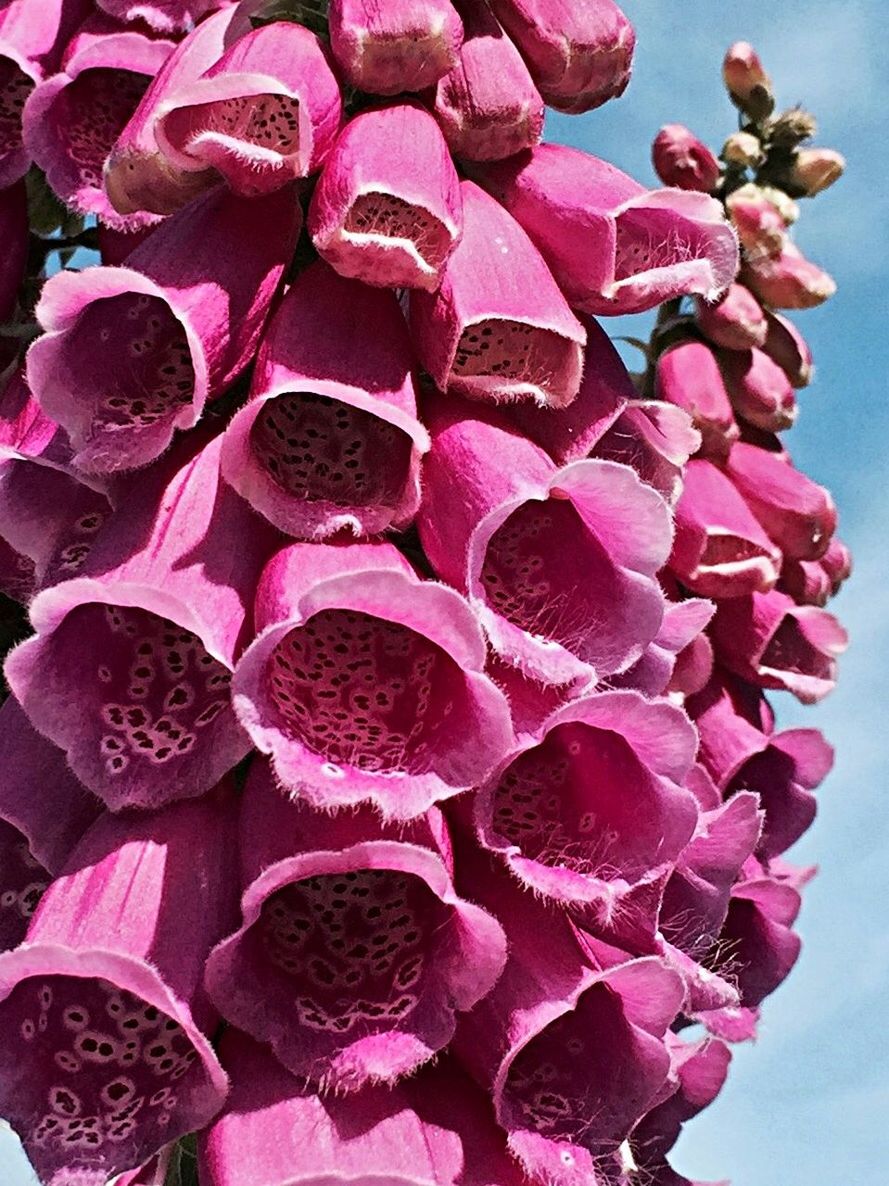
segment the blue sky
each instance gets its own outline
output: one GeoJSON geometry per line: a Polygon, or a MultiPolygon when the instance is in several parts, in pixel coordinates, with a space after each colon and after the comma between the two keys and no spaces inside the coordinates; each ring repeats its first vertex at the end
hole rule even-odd
{"type": "MultiPolygon", "coordinates": [[[[674,1156],[676,1169],[701,1180],[731,1179],[735,1186],[871,1186],[886,1179],[889,1160],[889,1041],[885,1019],[889,988],[889,812],[885,803],[889,722],[886,669],[889,664],[889,447],[887,272],[889,257],[889,173],[881,98],[889,89],[888,16],[881,0],[622,0],[638,36],[635,77],[624,98],[582,118],[550,117],[546,137],[582,146],[652,185],[649,143],[663,122],[685,122],[717,150],[734,118],[718,77],[722,53],[730,42],[743,37],[756,45],[785,105],[801,101],[820,117],[819,142],[844,152],[849,171],[835,188],[805,207],[796,237],[802,249],[836,276],[840,292],[826,307],[799,315],[799,323],[814,347],[818,371],[813,386],[801,393],[801,418],[787,439],[797,464],[833,490],[841,512],[841,533],[857,554],[854,577],[834,606],[853,634],[837,692],[819,707],[805,710],[779,697],[783,722],[821,726],[838,748],[837,768],[821,791],[819,820],[790,856],[822,868],[807,890],[800,928],[806,946],[793,975],[766,1005],[761,1037],[755,1045],[737,1049],[728,1085],[716,1103],[687,1127],[674,1156]]],[[[1,1186],[32,1186],[34,1181],[9,1138],[0,1133],[1,1186]]]]}

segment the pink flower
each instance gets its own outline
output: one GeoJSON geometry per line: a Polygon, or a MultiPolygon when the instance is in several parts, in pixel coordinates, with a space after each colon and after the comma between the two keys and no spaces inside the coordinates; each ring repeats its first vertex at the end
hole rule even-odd
{"type": "Polygon", "coordinates": [[[665,185],[687,190],[710,193],[715,189],[720,175],[720,166],[717,159],[707,146],[682,124],[670,124],[662,127],[655,138],[652,148],[653,165],[660,179],[665,185]]]}
{"type": "Polygon", "coordinates": [[[739,432],[718,364],[711,350],[704,343],[689,340],[680,342],[663,352],[657,360],[655,378],[658,397],[687,411],[701,435],[701,451],[703,455],[718,461],[726,457],[739,432]]]}
{"type": "Polygon", "coordinates": [[[448,0],[412,0],[403,3],[381,5],[369,0],[330,0],[328,15],[332,49],[338,65],[349,83],[354,87],[372,94],[395,95],[404,91],[418,91],[434,84],[454,66],[463,36],[462,21],[448,0]]]}

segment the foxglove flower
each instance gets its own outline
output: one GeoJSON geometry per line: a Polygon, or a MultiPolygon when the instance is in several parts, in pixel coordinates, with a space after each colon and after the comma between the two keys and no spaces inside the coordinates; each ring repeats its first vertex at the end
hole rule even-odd
{"type": "Polygon", "coordinates": [[[122,225],[104,190],[103,166],[118,137],[136,109],[150,82],[174,48],[173,41],[147,35],[137,29],[122,27],[103,17],[93,17],[84,24],[66,48],[61,71],[39,84],[31,94],[24,111],[24,138],[29,154],[46,175],[53,190],[66,205],[84,214],[95,214],[116,225],[122,225]]]}
{"type": "Polygon", "coordinates": [[[712,635],[717,655],[722,663],[742,678],[762,687],[790,691],[803,703],[816,703],[833,689],[836,679],[836,659],[847,647],[847,634],[834,616],[815,606],[796,606],[786,594],[773,590],[767,593],[760,592],[720,603],[713,623],[712,635]]]}
{"type": "Polygon", "coordinates": [[[503,969],[506,951],[502,928],[489,914],[456,896],[451,881],[450,842],[438,811],[404,826],[384,825],[370,808],[330,815],[286,798],[274,784],[269,764],[256,762],[252,768],[241,805],[243,924],[212,952],[207,965],[207,989],[223,1016],[270,1047],[291,1072],[338,1091],[358,1089],[369,1083],[395,1081],[431,1059],[453,1038],[456,1012],[470,1009],[492,988],[503,969]]]}
{"type": "Polygon", "coordinates": [[[658,958],[649,957],[608,966],[591,962],[564,916],[510,883],[510,879],[489,869],[482,854],[457,853],[478,900],[501,919],[509,942],[509,956],[504,973],[491,993],[460,1023],[455,1049],[461,1061],[492,1095],[498,1123],[506,1131],[509,1147],[529,1174],[561,1186],[584,1186],[594,1180],[596,1162],[616,1150],[665,1086],[671,1065],[663,1035],[682,1003],[681,979],[658,958]]]}
{"type": "Polygon", "coordinates": [[[648,701],[634,691],[613,691],[573,700],[551,715],[535,738],[525,738],[474,799],[476,834],[485,848],[501,854],[510,869],[530,891],[564,905],[584,927],[626,947],[647,920],[649,948],[655,932],[655,919],[641,920],[624,907],[633,890],[657,880],[674,861],[691,838],[698,817],[695,799],[682,785],[693,762],[698,739],[682,711],[664,702],[648,701]]]}
{"type": "Polygon", "coordinates": [[[669,563],[672,572],[689,589],[702,597],[737,598],[755,591],[764,592],[774,587],[779,575],[782,559],[780,548],[770,539],[730,479],[712,463],[704,459],[689,461],[685,470],[683,491],[675,509],[676,535],[669,563]]]}
{"type": "Polygon", "coordinates": [[[433,117],[418,105],[403,103],[359,113],[343,130],[327,162],[314,193],[308,215],[308,229],[318,253],[341,274],[375,285],[414,288],[435,292],[441,281],[443,269],[462,232],[462,200],[458,178],[445,141],[433,117]]]}
{"type": "Polygon", "coordinates": [[[429,436],[417,417],[413,361],[407,329],[395,295],[341,277],[321,261],[302,272],[282,300],[266,332],[257,357],[250,401],[236,413],[226,432],[222,450],[223,473],[234,488],[281,531],[302,538],[325,538],[346,527],[361,536],[408,525],[420,502],[419,457],[429,449],[429,436]]]}
{"type": "Polygon", "coordinates": [[[248,752],[250,742],[235,720],[228,694],[234,659],[251,635],[251,595],[261,567],[273,547],[274,533],[220,480],[218,439],[196,455],[141,479],[97,542],[79,576],[43,590],[31,603],[31,620],[37,633],[9,654],[6,678],[36,728],[65,750],[73,772],[114,811],[127,806],[156,807],[179,798],[204,794],[248,752]]]}
{"type": "Polygon", "coordinates": [[[413,0],[409,3],[380,5],[372,0],[330,0],[328,14],[331,48],[342,73],[353,88],[373,94],[394,95],[404,91],[415,92],[431,86],[454,66],[463,36],[462,22],[449,0],[413,0]]]}
{"type": "Polygon", "coordinates": [[[699,759],[721,792],[725,789],[749,760],[766,748],[774,728],[774,717],[766,699],[758,688],[717,667],[704,689],[687,700],[685,706],[696,725],[700,742],[699,759]]]}
{"type": "Polygon", "coordinates": [[[323,810],[369,801],[387,818],[406,820],[424,813],[433,803],[480,784],[511,746],[511,731],[506,700],[483,671],[486,647],[469,605],[451,588],[421,580],[394,545],[382,541],[363,544],[294,544],[277,553],[265,568],[256,593],[255,616],[258,637],[240,660],[233,685],[235,709],[258,750],[271,755],[276,779],[294,795],[323,810]]]}
{"type": "Polygon", "coordinates": [[[17,1131],[42,1180],[50,1186],[102,1186],[114,1173],[139,1166],[169,1141],[208,1122],[222,1106],[228,1083],[206,1036],[215,1018],[201,990],[202,965],[211,946],[231,924],[234,906],[231,880],[225,872],[233,857],[233,836],[225,797],[210,796],[197,803],[179,804],[157,815],[102,816],[85,835],[41,901],[22,946],[0,956],[0,1018],[6,1038],[0,1058],[0,1109],[17,1131]]]}
{"type": "Polygon", "coordinates": [[[792,426],[797,417],[798,409],[792,387],[784,371],[763,351],[755,348],[743,351],[721,351],[719,355],[720,367],[728,394],[737,415],[756,427],[768,432],[780,432],[792,426]]]}
{"type": "Polygon", "coordinates": [[[4,189],[22,178],[29,168],[30,158],[23,142],[22,116],[26,101],[37,83],[57,69],[65,46],[77,27],[88,15],[91,7],[87,0],[42,0],[36,5],[30,0],[7,0],[0,12],[0,189],[4,189]]]}
{"type": "Polygon", "coordinates": [[[66,765],[65,754],[36,733],[16,701],[9,697],[0,709],[0,872],[0,951],[15,947],[24,937],[31,916],[53,875],[58,873],[78,841],[100,813],[103,806],[78,783],[66,765]]]}
{"type": "Polygon", "coordinates": [[[687,128],[679,123],[662,126],[655,139],[652,148],[653,165],[659,178],[666,186],[706,193],[711,193],[716,187],[720,174],[720,163],[707,146],[687,128]]]}
{"type": "Polygon", "coordinates": [[[795,561],[785,562],[779,587],[783,591],[789,593],[798,604],[826,605],[829,599],[837,594],[841,586],[851,573],[851,555],[847,547],[834,536],[830,542],[824,555],[817,562],[795,561]]]}
{"type": "Polygon", "coordinates": [[[806,259],[795,245],[788,241],[784,245],[779,255],[774,258],[751,258],[747,260],[741,274],[741,279],[763,303],[779,309],[805,309],[815,307],[823,303],[835,293],[836,285],[832,278],[817,265],[806,259]]]}
{"type": "Polygon", "coordinates": [[[555,3],[551,0],[492,0],[492,6],[498,18],[520,49],[546,102],[558,110],[575,114],[585,112],[621,95],[629,82],[636,36],[627,18],[612,0],[585,0],[569,5],[555,3]]]}
{"type": "Polygon", "coordinates": [[[425,552],[439,576],[466,593],[497,654],[545,683],[589,682],[629,667],[656,635],[663,615],[663,596],[653,576],[666,560],[671,530],[667,505],[627,467],[599,460],[576,461],[559,469],[543,451],[513,431],[494,411],[477,411],[473,405],[438,400],[429,412],[433,444],[425,466],[425,495],[417,520],[425,552]]]}
{"type": "Polygon", "coordinates": [[[207,194],[167,221],[127,257],[126,266],[60,272],[45,284],[36,312],[46,333],[32,346],[28,356],[28,383],[46,413],[66,428],[75,451],[74,462],[89,473],[110,473],[144,466],[167,449],[176,430],[193,427],[208,400],[217,397],[250,360],[299,230],[299,207],[286,189],[252,203],[219,190],[207,194]]]}
{"type": "Polygon", "coordinates": [[[698,300],[696,311],[696,323],[705,337],[716,345],[731,350],[743,350],[763,347],[768,333],[767,315],[753,294],[744,285],[732,283],[724,295],[715,305],[698,300]]]}
{"type": "Polygon", "coordinates": [[[527,399],[558,409],[572,403],[580,388],[585,331],[570,309],[539,253],[518,224],[497,203],[470,181],[461,182],[465,226],[462,239],[446,264],[440,289],[434,294],[419,291],[411,294],[410,325],[419,358],[440,390],[448,389],[472,398],[497,402],[527,399]]]}
{"type": "Polygon", "coordinates": [[[487,5],[464,1],[458,5],[464,26],[464,39],[455,64],[436,84],[434,110],[449,147],[455,156],[473,161],[500,160],[540,142],[544,119],[544,103],[518,50],[506,35],[487,5]]]}
{"type": "Polygon", "coordinates": [[[762,348],[766,354],[784,370],[792,386],[799,388],[807,386],[811,381],[814,367],[811,352],[801,333],[793,323],[779,314],[768,312],[767,316],[768,328],[767,336],[762,348]]]}
{"type": "Polygon", "coordinates": [[[485,1094],[448,1058],[395,1087],[368,1087],[357,1095],[318,1094],[290,1075],[267,1050],[236,1030],[228,1030],[221,1042],[220,1055],[234,1082],[225,1111],[198,1139],[199,1174],[207,1186],[288,1186],[295,1181],[377,1180],[401,1186],[523,1186],[525,1177],[506,1150],[503,1135],[496,1126],[485,1094]]]}
{"type": "Polygon", "coordinates": [[[536,244],[572,306],[597,314],[636,313],[683,294],[699,294],[712,301],[733,281],[738,265],[737,241],[718,201],[703,194],[677,190],[649,191],[613,166],[579,150],[545,143],[509,161],[478,169],[479,182],[499,199],[536,244]]]}
{"type": "Polygon", "coordinates": [[[157,144],[174,171],[201,175],[210,186],[222,176],[234,191],[247,197],[267,193],[318,170],[332,145],[342,121],[342,98],[323,44],[315,34],[300,25],[284,21],[263,25],[240,38],[199,78],[184,84],[157,105],[154,128],[157,144]]]}
{"type": "Polygon", "coordinates": [[[607,680],[610,687],[635,689],[647,696],[658,696],[668,691],[685,690],[688,683],[700,678],[701,687],[709,675],[708,661],[712,666],[712,649],[706,635],[702,633],[715,611],[713,603],[705,599],[688,598],[680,602],[666,601],[662,622],[657,634],[638,661],[626,671],[607,680]],[[706,674],[696,674],[699,668],[706,668],[706,674]],[[698,643],[704,643],[704,650],[699,654],[698,643]]]}
{"type": "Polygon", "coordinates": [[[715,358],[709,348],[700,341],[681,341],[658,356],[655,375],[657,397],[686,410],[701,435],[701,452],[708,457],[721,460],[727,456],[733,442],[738,439],[739,433],[730,401],[715,358]]]}
{"type": "Polygon", "coordinates": [[[836,526],[837,517],[835,505],[828,491],[814,482],[781,457],[751,444],[740,442],[734,445],[726,464],[726,472],[770,537],[781,549],[785,557],[795,560],[816,560],[825,554],[836,526]]]}
{"type": "Polygon", "coordinates": [[[682,491],[684,468],[692,455],[698,452],[702,443],[701,436],[686,409],[658,400],[632,400],[594,447],[593,456],[620,462],[633,468],[646,483],[658,491],[670,506],[674,506],[682,491]]]}

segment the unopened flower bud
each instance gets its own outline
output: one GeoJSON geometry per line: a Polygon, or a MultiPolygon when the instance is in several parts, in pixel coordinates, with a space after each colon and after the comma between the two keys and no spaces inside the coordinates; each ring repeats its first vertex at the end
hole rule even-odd
{"type": "Polygon", "coordinates": [[[786,242],[787,223],[778,209],[766,198],[757,186],[750,185],[742,187],[728,198],[729,213],[738,235],[741,244],[748,258],[763,256],[773,257],[780,254],[786,242]]]}
{"type": "Polygon", "coordinates": [[[817,130],[817,123],[813,114],[798,106],[781,113],[770,122],[769,129],[769,138],[771,143],[784,147],[793,148],[803,141],[813,137],[817,130]]]}
{"type": "Polygon", "coordinates": [[[798,151],[789,175],[790,182],[808,197],[812,197],[826,189],[841,177],[845,168],[845,158],[839,153],[831,149],[814,148],[798,151]]]}
{"type": "Polygon", "coordinates": [[[658,176],[665,185],[693,191],[710,192],[715,188],[719,178],[720,169],[719,162],[709,148],[682,124],[670,124],[661,128],[653,143],[652,150],[653,165],[658,176]]]}
{"type": "Polygon", "coordinates": [[[723,147],[721,156],[728,163],[746,168],[756,168],[764,162],[765,156],[759,139],[751,133],[745,132],[737,132],[728,137],[723,147]]]}
{"type": "Polygon", "coordinates": [[[765,313],[755,296],[744,285],[733,283],[718,304],[709,304],[698,297],[696,303],[696,321],[702,333],[713,343],[731,350],[743,350],[764,345],[768,329],[765,313]]]}
{"type": "Polygon", "coordinates": [[[723,63],[723,79],[733,101],[744,111],[755,118],[763,118],[771,113],[774,105],[771,82],[763,67],[758,55],[748,42],[736,42],[727,50],[723,63]]]}
{"type": "Polygon", "coordinates": [[[755,258],[749,257],[742,270],[741,281],[749,287],[763,303],[779,309],[802,309],[815,307],[823,303],[836,292],[836,285],[832,277],[817,265],[806,259],[793,243],[787,242],[777,258],[755,258]]]}

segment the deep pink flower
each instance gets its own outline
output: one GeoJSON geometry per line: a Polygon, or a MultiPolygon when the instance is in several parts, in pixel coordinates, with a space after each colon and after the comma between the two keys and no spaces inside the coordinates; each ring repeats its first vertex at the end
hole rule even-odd
{"type": "Polygon", "coordinates": [[[455,156],[475,161],[500,160],[540,142],[544,118],[544,102],[519,52],[485,4],[462,0],[457,5],[463,22],[464,38],[456,63],[437,83],[434,98],[434,110],[450,149],[455,156]]]}
{"type": "Polygon", "coordinates": [[[780,314],[767,312],[768,333],[762,348],[766,354],[784,370],[793,387],[805,387],[810,383],[814,369],[811,352],[804,338],[796,326],[780,314]]]}
{"type": "Polygon", "coordinates": [[[797,603],[824,606],[830,598],[836,595],[844,582],[851,575],[852,561],[850,550],[835,536],[831,540],[825,553],[817,562],[785,561],[779,586],[781,590],[791,595],[797,603]]]}
{"type": "Polygon", "coordinates": [[[234,1082],[225,1111],[198,1139],[199,1173],[205,1186],[291,1186],[292,1182],[377,1181],[406,1186],[525,1186],[524,1175],[505,1149],[504,1135],[495,1124],[487,1096],[447,1057],[395,1087],[368,1087],[358,1094],[317,1093],[289,1074],[262,1045],[231,1029],[223,1037],[219,1053],[234,1082]]]}
{"type": "Polygon", "coordinates": [[[481,631],[467,603],[452,588],[420,579],[394,545],[382,541],[358,544],[293,544],[274,555],[258,584],[255,609],[257,637],[239,663],[233,687],[236,712],[260,752],[270,754],[277,779],[290,792],[323,810],[370,801],[388,818],[406,820],[424,813],[433,803],[480,784],[508,750],[513,740],[506,700],[484,672],[485,648],[481,631]]]}
{"type": "Polygon", "coordinates": [[[219,189],[202,196],[162,225],[127,257],[126,266],[57,272],[44,286],[36,314],[46,333],[34,343],[28,354],[27,381],[44,410],[70,433],[77,466],[91,473],[109,473],[146,466],[168,447],[176,430],[193,427],[207,402],[218,396],[252,358],[275,291],[292,253],[299,227],[299,207],[288,189],[251,202],[219,189]]]}
{"type": "Polygon", "coordinates": [[[720,163],[709,148],[685,126],[680,124],[670,124],[662,127],[655,138],[652,147],[652,158],[655,171],[664,185],[681,189],[710,193],[716,188],[720,174],[720,163]]]}
{"type": "Polygon", "coordinates": [[[767,314],[753,294],[742,284],[732,283],[722,298],[714,305],[698,299],[696,309],[696,322],[703,335],[717,345],[730,350],[743,350],[763,347],[768,333],[767,314]]]}
{"type": "Polygon", "coordinates": [[[715,607],[711,601],[698,598],[688,598],[682,601],[666,601],[664,608],[664,615],[658,633],[635,664],[620,675],[610,677],[607,682],[610,687],[635,689],[647,696],[656,696],[679,689],[685,693],[688,685],[699,679],[701,687],[706,682],[712,662],[712,649],[706,636],[702,632],[712,617],[715,607]]]}
{"type": "Polygon", "coordinates": [[[342,278],[321,261],[302,271],[278,306],[258,351],[249,402],[235,414],[225,433],[222,451],[223,473],[232,486],[280,530],[299,538],[323,539],[344,528],[362,536],[408,525],[420,502],[420,457],[429,447],[428,433],[417,418],[414,367],[407,327],[394,294],[342,278]]]}
{"type": "Polygon", "coordinates": [[[680,342],[660,355],[657,361],[655,378],[657,397],[686,410],[701,435],[701,451],[706,456],[720,461],[726,457],[732,444],[740,434],[717,362],[711,350],[702,342],[690,340],[680,342]]]}
{"type": "Polygon", "coordinates": [[[66,48],[61,71],[37,85],[24,108],[24,140],[30,156],[46,174],[49,184],[66,205],[84,214],[97,214],[114,225],[129,225],[134,219],[122,220],[111,205],[104,190],[103,169],[106,159],[154,76],[174,48],[173,41],[149,36],[137,29],[123,27],[103,16],[94,16],[84,24],[66,48]]]}
{"type": "Polygon", "coordinates": [[[567,406],[578,395],[586,333],[572,312],[542,258],[521,228],[500,205],[469,180],[461,184],[465,233],[445,266],[441,286],[436,293],[414,292],[410,301],[410,324],[418,356],[440,390],[448,389],[475,399],[502,402],[524,399],[557,408],[567,406]]]}
{"type": "Polygon", "coordinates": [[[741,272],[742,281],[766,304],[779,309],[805,309],[819,306],[836,292],[836,285],[831,276],[817,265],[806,259],[792,242],[786,241],[779,256],[774,258],[766,257],[748,258],[741,272]]]}
{"type": "Polygon", "coordinates": [[[683,490],[683,471],[690,458],[701,449],[701,433],[696,429],[688,412],[682,408],[659,400],[635,400],[630,402],[593,448],[593,456],[619,462],[633,468],[645,483],[655,488],[672,507],[683,490]]]}
{"type": "Polygon", "coordinates": [[[67,752],[71,767],[84,784],[115,810],[128,806],[155,807],[175,799],[203,794],[249,750],[249,741],[235,719],[229,697],[229,683],[236,656],[251,636],[251,594],[276,536],[218,476],[219,440],[194,456],[174,457],[169,464],[139,479],[93,549],[79,576],[43,590],[31,603],[31,620],[38,633],[18,646],[7,659],[6,678],[36,727],[67,752]]]}
{"type": "Polygon", "coordinates": [[[445,266],[463,231],[462,200],[457,174],[444,139],[433,116],[417,104],[401,103],[360,113],[345,127],[328,159],[312,197],[306,224],[316,249],[340,274],[380,286],[419,288],[434,292],[439,286],[445,266]]]}
{"type": "Polygon", "coordinates": [[[330,0],[328,13],[331,47],[342,73],[353,87],[373,94],[390,95],[421,90],[432,85],[454,66],[463,36],[461,20],[449,0],[412,0],[395,4],[380,4],[370,0],[330,0]]]}
{"type": "Polygon", "coordinates": [[[748,761],[766,748],[774,728],[774,717],[762,691],[717,666],[705,688],[687,699],[685,706],[697,727],[700,742],[699,759],[712,777],[721,792],[725,789],[748,761]]]}
{"type": "Polygon", "coordinates": [[[772,542],[730,479],[710,461],[699,459],[688,463],[685,470],[683,491],[675,509],[676,536],[669,562],[672,573],[688,588],[702,597],[737,598],[754,591],[763,592],[773,588],[778,578],[782,559],[780,548],[772,542]]]}
{"type": "Polygon", "coordinates": [[[767,432],[779,432],[790,428],[796,420],[798,408],[791,384],[785,372],[764,350],[755,349],[740,351],[720,351],[718,357],[725,385],[736,414],[751,424],[767,432]]]}
{"type": "Polygon", "coordinates": [[[204,176],[204,186],[216,184],[220,174],[235,192],[247,196],[272,192],[290,181],[317,172],[331,148],[342,121],[342,98],[323,42],[312,32],[297,23],[282,21],[260,26],[238,39],[199,78],[185,81],[158,103],[154,116],[154,135],[161,151],[174,172],[204,176]]]}
{"type": "Polygon", "coordinates": [[[558,110],[573,113],[588,111],[622,94],[629,81],[636,35],[625,15],[612,0],[582,0],[568,5],[557,0],[491,0],[495,13],[523,54],[546,102],[558,110]]]}
{"type": "Polygon", "coordinates": [[[503,203],[536,244],[572,305],[596,314],[636,313],[683,294],[699,294],[710,300],[717,298],[733,280],[739,263],[736,239],[719,202],[703,194],[673,189],[650,191],[610,164],[577,149],[554,144],[542,144],[510,161],[490,165],[478,170],[480,182],[503,203]]]}
{"type": "Polygon", "coordinates": [[[174,806],[156,815],[103,816],[90,828],[43,897],[22,945],[0,956],[0,1018],[6,1038],[0,1058],[0,1109],[17,1131],[42,1180],[50,1186],[102,1186],[115,1172],[139,1166],[169,1141],[208,1122],[221,1107],[229,1085],[206,1036],[216,1020],[201,990],[202,967],[211,945],[231,926],[235,903],[229,867],[234,855],[228,795],[174,806]]]}
{"type": "Polygon", "coordinates": [[[243,925],[212,952],[207,965],[207,989],[224,1018],[270,1045],[287,1069],[327,1088],[350,1092],[370,1083],[395,1081],[427,1062],[453,1038],[457,1013],[470,1009],[493,987],[505,963],[506,947],[501,927],[489,914],[458,897],[453,889],[450,843],[443,819],[437,809],[407,825],[384,825],[370,808],[330,815],[291,800],[275,786],[269,764],[255,762],[241,803],[243,925]]]}
{"type": "Polygon", "coordinates": [[[587,682],[628,668],[656,636],[663,614],[663,596],[653,576],[666,560],[671,531],[667,504],[629,468],[609,461],[583,460],[558,468],[542,450],[514,432],[497,412],[457,401],[438,399],[428,407],[433,444],[425,463],[425,494],[417,522],[425,552],[438,575],[467,594],[497,654],[545,683],[587,682]]]}

